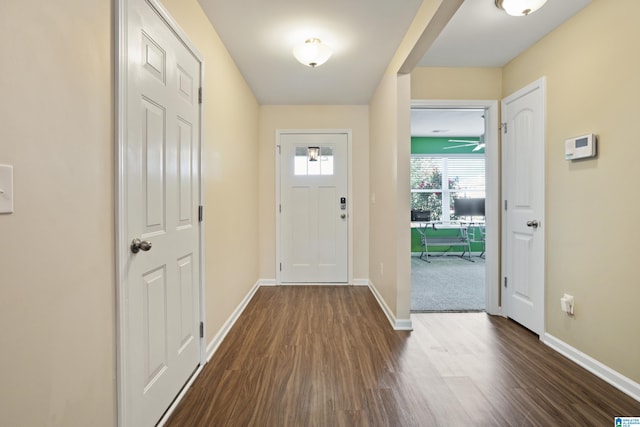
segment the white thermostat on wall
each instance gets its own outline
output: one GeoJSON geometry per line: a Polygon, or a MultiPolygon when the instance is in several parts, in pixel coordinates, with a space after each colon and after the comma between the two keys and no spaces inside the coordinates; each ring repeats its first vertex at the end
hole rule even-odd
{"type": "Polygon", "coordinates": [[[580,136],[568,139],[565,142],[565,160],[572,160],[590,157],[594,157],[596,154],[596,143],[597,138],[595,134],[588,134],[586,135],[580,136]]]}

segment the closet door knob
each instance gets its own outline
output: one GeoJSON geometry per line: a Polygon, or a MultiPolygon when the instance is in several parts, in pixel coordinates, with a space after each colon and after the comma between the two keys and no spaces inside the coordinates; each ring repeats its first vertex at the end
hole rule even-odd
{"type": "Polygon", "coordinates": [[[132,242],[130,247],[133,254],[137,253],[141,250],[147,252],[145,251],[149,251],[152,247],[152,244],[146,240],[144,241],[139,240],[141,239],[135,238],[132,242]]]}

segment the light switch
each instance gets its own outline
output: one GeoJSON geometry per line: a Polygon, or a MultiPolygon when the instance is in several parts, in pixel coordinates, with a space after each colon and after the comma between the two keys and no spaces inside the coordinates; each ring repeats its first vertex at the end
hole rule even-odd
{"type": "Polygon", "coordinates": [[[0,164],[0,214],[8,214],[13,213],[13,166],[9,165],[4,165],[0,164]]]}

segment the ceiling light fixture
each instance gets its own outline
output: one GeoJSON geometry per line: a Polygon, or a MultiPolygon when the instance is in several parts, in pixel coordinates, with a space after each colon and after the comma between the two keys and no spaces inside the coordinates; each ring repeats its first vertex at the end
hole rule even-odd
{"type": "Polygon", "coordinates": [[[546,0],[495,0],[495,4],[497,8],[504,10],[508,14],[514,16],[526,16],[534,12],[543,6],[546,2],[546,0]]]}
{"type": "Polygon", "coordinates": [[[306,40],[304,44],[296,46],[293,50],[293,54],[300,63],[313,68],[326,62],[330,57],[332,53],[331,48],[325,44],[323,44],[319,38],[311,38],[306,40]]]}
{"type": "Polygon", "coordinates": [[[307,148],[308,152],[308,155],[309,161],[318,161],[318,159],[320,151],[320,147],[309,147],[307,148]]]}

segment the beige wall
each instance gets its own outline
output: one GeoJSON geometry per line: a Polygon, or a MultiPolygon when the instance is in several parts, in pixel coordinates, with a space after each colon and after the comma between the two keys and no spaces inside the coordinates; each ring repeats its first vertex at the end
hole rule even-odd
{"type": "MultiPolygon", "coordinates": [[[[370,263],[369,278],[395,316],[399,315],[397,309],[398,300],[397,261],[398,240],[395,225],[399,215],[397,209],[397,163],[398,159],[397,148],[397,75],[388,73],[382,80],[370,102],[370,127],[371,131],[370,144],[370,250],[369,255],[370,263]]],[[[407,248],[407,259],[410,250],[407,248]]],[[[408,221],[406,229],[410,229],[408,221]]]]}
{"type": "Polygon", "coordinates": [[[410,146],[410,75],[387,74],[382,80],[370,102],[371,145],[370,150],[370,216],[371,220],[370,233],[370,264],[369,277],[372,283],[394,315],[396,321],[404,322],[410,319],[411,280],[410,247],[410,176],[409,172],[410,146]]]}
{"type": "MultiPolygon", "coordinates": [[[[15,165],[15,214],[0,216],[0,322],[3,349],[0,353],[0,424],[15,426],[113,426],[116,422],[116,332],[114,189],[113,9],[111,0],[63,0],[55,2],[27,1],[0,3],[1,94],[0,163],[15,165]]],[[[195,1],[166,0],[170,10],[205,58],[205,177],[206,185],[207,339],[211,339],[258,278],[258,249],[245,243],[255,241],[258,225],[256,210],[258,180],[257,140],[258,104],[195,1]]]]}
{"type": "Polygon", "coordinates": [[[196,0],[162,0],[166,7],[204,57],[205,64],[204,89],[204,137],[205,141],[204,158],[205,212],[206,308],[207,343],[214,337],[258,279],[258,217],[256,209],[259,188],[258,171],[258,103],[227,51],[196,0]]]}
{"type": "Polygon", "coordinates": [[[411,99],[416,100],[497,100],[501,98],[502,90],[502,68],[458,68],[436,67],[417,67],[411,74],[411,99]]]}
{"type": "Polygon", "coordinates": [[[0,216],[0,322],[2,345],[0,361],[0,424],[15,426],[109,426],[115,424],[115,355],[114,158],[111,0],[63,0],[54,2],[26,1],[0,3],[0,115],[0,163],[14,165],[15,214],[0,216]]]}
{"type": "Polygon", "coordinates": [[[434,0],[423,2],[370,101],[370,169],[369,173],[370,187],[370,220],[369,279],[395,317],[396,326],[407,327],[410,319],[411,288],[410,241],[410,123],[411,75],[398,73],[416,45],[424,35],[427,27],[441,1],[434,0]]]}
{"type": "Polygon", "coordinates": [[[637,303],[640,299],[637,252],[633,248],[640,235],[634,218],[640,210],[637,183],[637,160],[640,156],[640,145],[637,140],[640,133],[640,107],[636,98],[640,91],[640,52],[636,43],[640,40],[640,29],[637,18],[640,13],[640,2],[633,0],[594,0],[590,6],[506,66],[503,73],[503,96],[508,95],[542,76],[547,77],[546,185],[547,297],[546,328],[547,332],[635,381],[640,382],[640,341],[638,337],[637,303]],[[564,160],[563,150],[565,138],[593,132],[599,136],[598,158],[572,163],[564,160]],[[575,296],[575,317],[569,318],[560,311],[559,299],[565,292],[575,296]]]}
{"type": "Polygon", "coordinates": [[[275,223],[275,145],[276,129],[352,129],[352,170],[353,210],[352,215],[354,248],[353,279],[368,279],[369,216],[368,203],[369,179],[369,127],[367,106],[260,106],[260,126],[259,202],[257,206],[259,210],[260,231],[258,240],[260,251],[260,278],[275,280],[275,223]]]}

